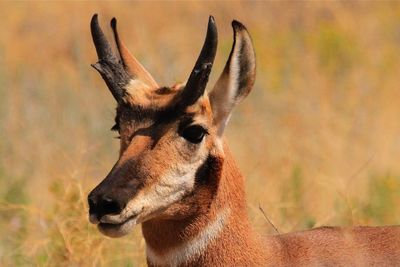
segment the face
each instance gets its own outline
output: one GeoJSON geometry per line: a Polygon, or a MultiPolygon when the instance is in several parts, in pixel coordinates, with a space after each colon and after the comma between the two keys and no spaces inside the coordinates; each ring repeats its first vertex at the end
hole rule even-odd
{"type": "Polygon", "coordinates": [[[255,70],[254,53],[249,35],[243,25],[237,22],[232,23],[235,35],[234,44],[224,71],[210,94],[206,93],[205,89],[216,51],[217,33],[214,19],[210,17],[205,44],[186,85],[177,85],[170,87],[159,87],[155,81],[131,55],[119,39],[116,29],[116,19],[111,22],[122,64],[111,52],[110,47],[99,27],[96,14],[91,21],[92,35],[100,61],[93,65],[100,73],[118,103],[114,129],[120,134],[120,153],[119,158],[109,174],[88,196],[89,208],[89,218],[92,223],[97,224],[100,231],[109,237],[119,237],[128,233],[135,224],[154,219],[179,219],[201,212],[203,207],[208,207],[217,189],[223,161],[222,134],[232,109],[250,90],[254,82],[255,70]]]}
{"type": "Polygon", "coordinates": [[[195,104],[187,107],[183,110],[176,109],[176,97],[180,91],[167,88],[155,90],[149,95],[152,103],[144,109],[138,107],[138,103],[128,103],[118,107],[115,128],[120,134],[120,155],[119,159],[109,174],[99,186],[93,190],[89,197],[91,223],[98,223],[99,230],[108,236],[119,236],[127,233],[136,224],[157,217],[167,218],[188,215],[197,209],[191,205],[199,179],[205,179],[201,174],[200,170],[208,158],[221,158],[219,146],[220,140],[216,135],[210,102],[206,95],[198,99],[195,104]],[[101,207],[95,204],[106,201],[101,207]],[[164,97],[159,96],[161,91],[164,97]]]}

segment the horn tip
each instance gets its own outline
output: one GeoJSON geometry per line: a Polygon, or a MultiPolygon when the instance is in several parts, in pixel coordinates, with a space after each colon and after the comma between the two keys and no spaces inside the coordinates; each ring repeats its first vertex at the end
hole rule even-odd
{"type": "Polygon", "coordinates": [[[214,23],[215,23],[215,19],[211,14],[209,17],[209,22],[214,23]]]}
{"type": "Polygon", "coordinates": [[[211,14],[209,17],[208,26],[208,28],[214,28],[214,29],[216,28],[216,24],[215,19],[211,14]]]}
{"type": "Polygon", "coordinates": [[[209,31],[214,35],[217,35],[217,28],[215,20],[213,16],[211,15],[209,16],[208,27],[207,26],[208,30],[209,31]]]}
{"type": "Polygon", "coordinates": [[[97,22],[98,20],[98,14],[96,13],[92,16],[91,23],[92,24],[93,24],[97,22]]]}
{"type": "Polygon", "coordinates": [[[113,17],[110,22],[110,24],[113,30],[115,30],[117,26],[117,21],[115,17],[113,17]]]}

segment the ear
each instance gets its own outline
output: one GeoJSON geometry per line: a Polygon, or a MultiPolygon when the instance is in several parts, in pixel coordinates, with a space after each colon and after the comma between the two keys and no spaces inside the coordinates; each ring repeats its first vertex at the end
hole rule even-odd
{"type": "Polygon", "coordinates": [[[244,25],[239,22],[234,20],[232,23],[234,34],[234,42],[227,62],[224,69],[215,86],[209,95],[212,108],[214,125],[218,126],[218,135],[222,136],[223,132],[228,121],[233,108],[244,98],[248,95],[252,88],[255,80],[256,67],[255,58],[255,54],[250,36],[244,25]]]}

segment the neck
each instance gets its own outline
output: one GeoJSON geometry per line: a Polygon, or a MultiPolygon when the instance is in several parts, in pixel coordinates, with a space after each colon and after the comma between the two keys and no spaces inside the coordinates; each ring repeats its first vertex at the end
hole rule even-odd
{"type": "MultiPolygon", "coordinates": [[[[225,145],[225,156],[222,168],[216,168],[220,171],[204,171],[209,177],[205,177],[208,184],[204,186],[199,194],[204,196],[197,199],[212,199],[211,203],[197,204],[196,211],[189,216],[178,216],[179,219],[150,220],[142,224],[142,231],[147,244],[147,258],[149,265],[160,266],[223,265],[236,265],[242,263],[248,265],[253,259],[255,265],[261,265],[263,260],[263,245],[256,234],[252,231],[246,211],[246,205],[244,187],[244,181],[228,149],[225,145]]],[[[209,168],[216,169],[212,167],[205,165],[209,168]]]]}

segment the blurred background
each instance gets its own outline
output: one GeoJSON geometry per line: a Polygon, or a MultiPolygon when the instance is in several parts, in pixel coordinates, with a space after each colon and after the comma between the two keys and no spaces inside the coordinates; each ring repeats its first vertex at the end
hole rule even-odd
{"type": "Polygon", "coordinates": [[[169,85],[186,80],[195,62],[204,38],[208,15],[214,15],[218,25],[220,42],[210,85],[218,78],[228,56],[232,42],[231,19],[237,19],[247,26],[253,38],[258,60],[257,80],[253,91],[235,112],[225,134],[246,180],[249,213],[257,232],[274,235],[274,230],[259,210],[259,204],[281,233],[327,225],[380,225],[400,223],[400,4],[395,2],[377,2],[358,3],[344,2],[216,2],[0,2],[0,266],[143,266],[145,262],[144,243],[139,227],[129,236],[117,240],[104,237],[87,220],[86,194],[103,179],[117,159],[119,142],[109,130],[113,124],[115,102],[99,75],[89,65],[97,61],[89,30],[91,15],[99,13],[102,26],[110,37],[109,20],[114,16],[118,18],[120,32],[127,45],[160,84],[169,85]]]}

